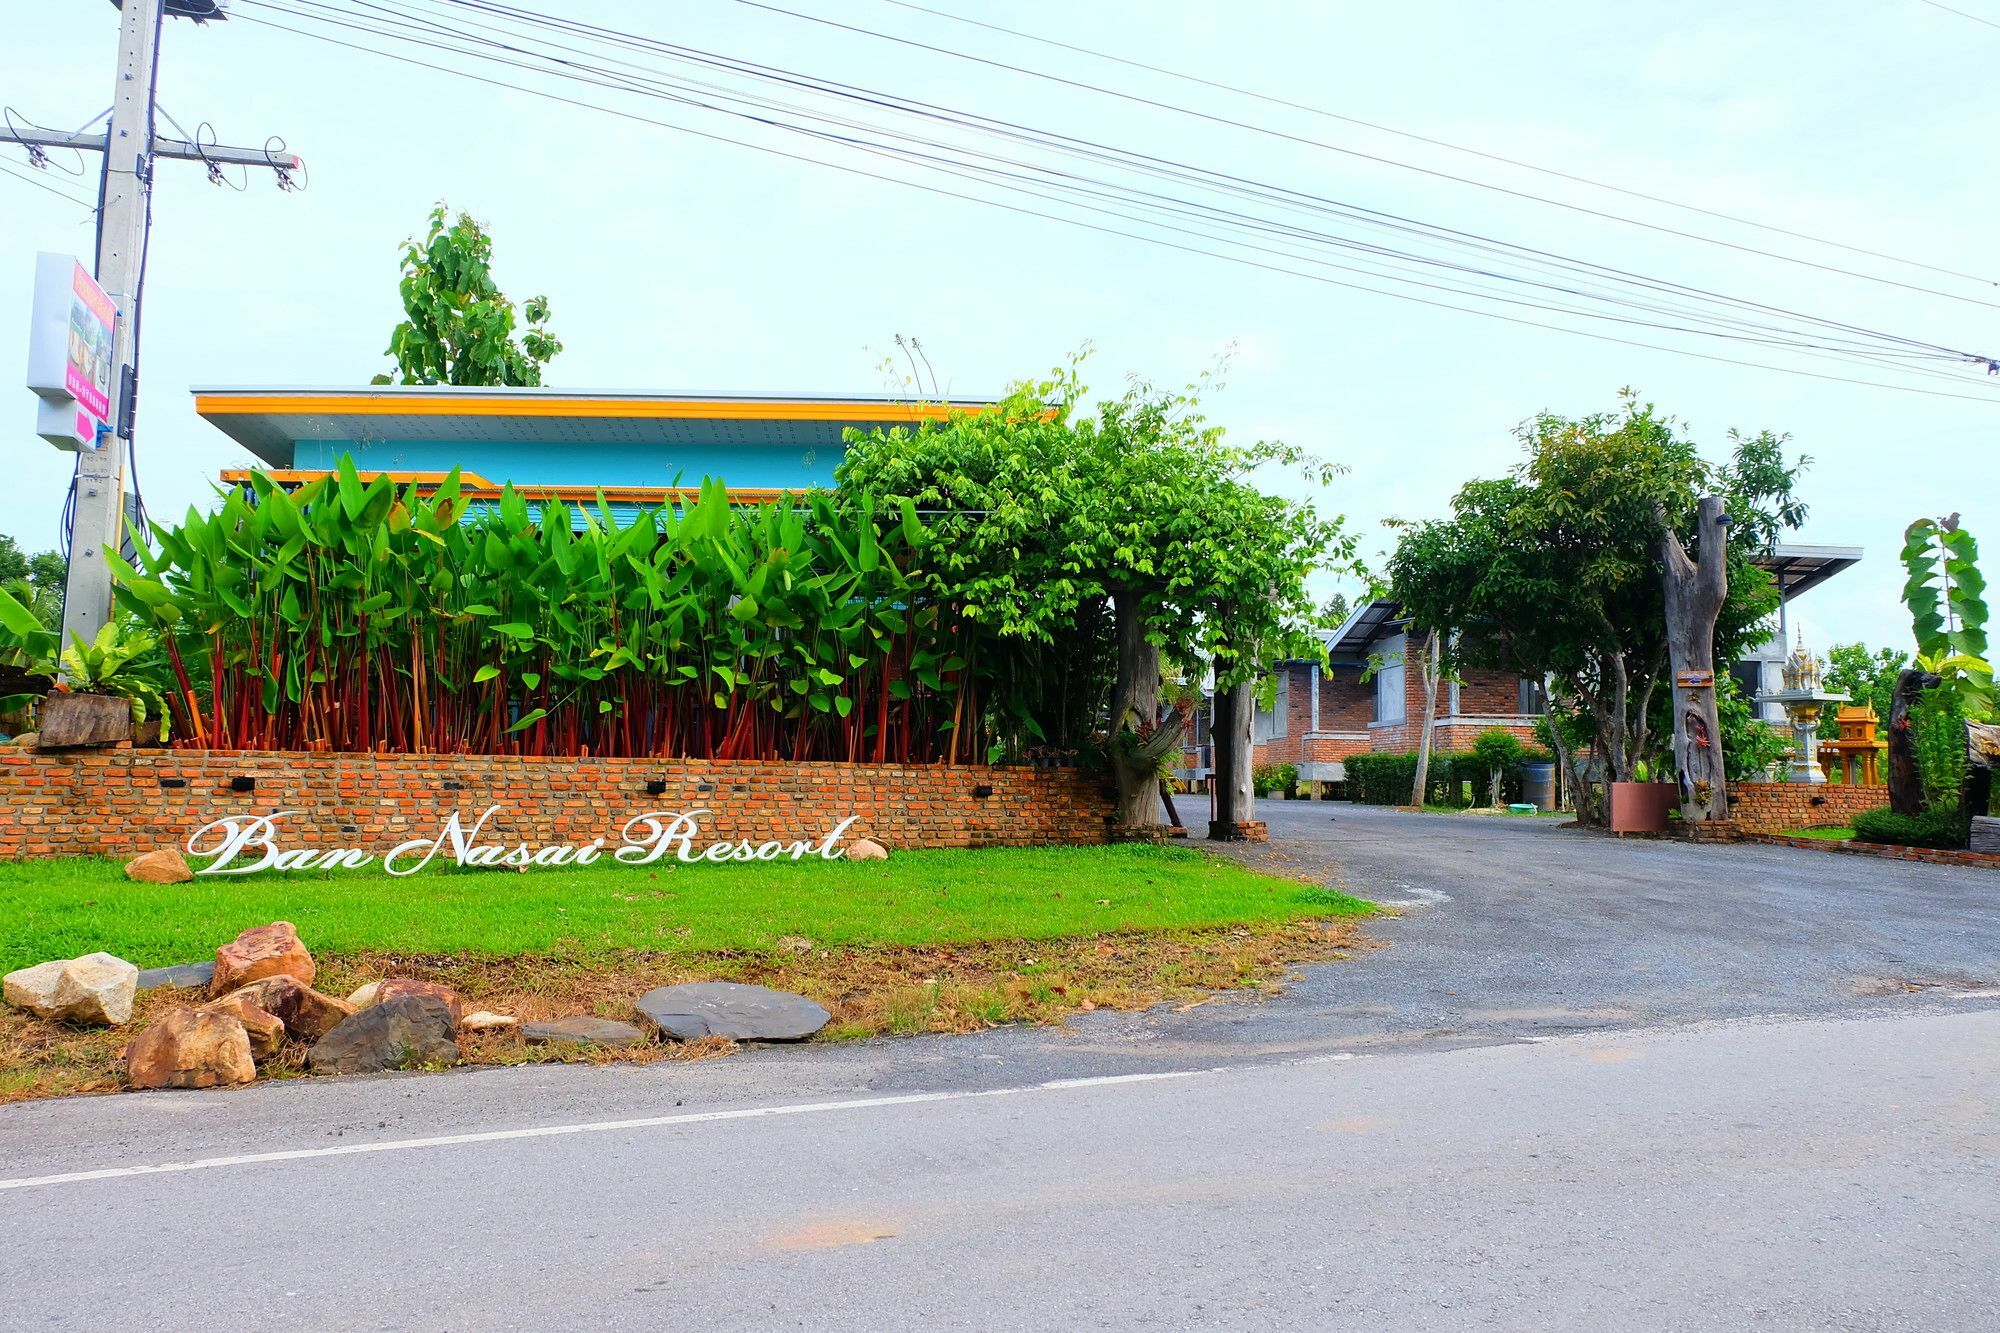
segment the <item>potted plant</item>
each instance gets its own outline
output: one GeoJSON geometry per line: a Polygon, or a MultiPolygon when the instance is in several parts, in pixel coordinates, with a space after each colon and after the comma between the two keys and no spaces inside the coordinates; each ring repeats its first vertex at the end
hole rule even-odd
{"type": "MultiPolygon", "coordinates": [[[[5,656],[24,679],[38,683],[53,682],[38,703],[38,748],[104,745],[132,741],[137,726],[157,722],[160,737],[165,737],[166,711],[157,679],[162,669],[159,640],[152,632],[129,620],[114,619],[106,623],[89,644],[72,634],[72,644],[57,655],[60,634],[43,626],[31,611],[4,590],[0,590],[0,636],[4,636],[5,656]]],[[[34,694],[16,694],[0,700],[0,710],[36,699],[34,694]]]]}
{"type": "Polygon", "coordinates": [[[1667,830],[1670,814],[1678,800],[1678,788],[1676,783],[1652,781],[1651,769],[1643,760],[1633,764],[1633,781],[1608,783],[1609,829],[1615,833],[1638,832],[1660,833],[1667,830]]]}

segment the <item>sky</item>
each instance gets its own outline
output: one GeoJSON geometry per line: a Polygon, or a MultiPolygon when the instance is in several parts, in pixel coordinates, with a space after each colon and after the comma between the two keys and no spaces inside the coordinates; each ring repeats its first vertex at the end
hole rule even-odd
{"type": "MultiPolygon", "coordinates": [[[[1179,385],[1229,354],[1226,387],[1206,407],[1235,436],[1284,440],[1348,470],[1324,487],[1287,473],[1265,482],[1344,516],[1379,561],[1391,520],[1443,515],[1457,487],[1519,461],[1514,427],[1536,413],[1608,411],[1625,385],[1674,415],[1720,461],[1730,429],[1783,431],[1813,461],[1801,487],[1811,515],[1794,541],[1864,547],[1863,564],[1799,599],[1793,621],[1820,651],[1838,640],[1907,645],[1897,550],[1912,518],[1955,512],[2000,552],[2000,379],[1904,380],[1867,367],[1598,323],[1597,333],[1974,396],[1966,400],[1807,378],[1492,320],[1027,216],[687,133],[694,129],[915,179],[923,173],[623,91],[583,88],[402,45],[401,52],[682,126],[674,130],[386,60],[252,22],[168,23],[160,71],[161,106],[191,132],[251,147],[276,134],[308,163],[308,189],[281,193],[261,170],[220,189],[186,161],[160,165],[147,295],[138,456],[146,503],[156,519],[208,502],[217,472],[251,460],[192,412],[190,385],[356,385],[385,368],[401,243],[440,199],[491,227],[500,284],[517,298],[546,293],[565,349],[546,374],[551,386],[677,392],[884,392],[897,333],[919,338],[945,392],[984,396],[1093,346],[1085,379],[1111,393],[1133,375],[1179,385]]],[[[924,0],[932,7],[1086,48],[1067,52],[876,0],[772,0],[789,8],[1038,70],[1079,86],[1008,72],[730,0],[520,0],[526,7],[1033,126],[1952,348],[2000,354],[2000,281],[1991,245],[2000,179],[1989,167],[2000,0],[1958,0],[1959,15],[1913,0],[1771,0],[1662,6],[1438,0],[1430,5],[924,0]],[[1104,61],[1089,51],[1178,70],[1312,107],[1953,271],[1946,274],[1842,252],[1104,61]],[[1950,293],[1921,293],[1667,234],[1672,227],[1950,293]],[[1365,153],[1650,223],[1649,230],[1358,157],[1365,153]],[[1109,89],[1244,122],[1238,129],[1113,96],[1109,89]]],[[[74,128],[109,104],[118,11],[86,0],[7,0],[0,98],[18,121],[74,128]]],[[[0,149],[0,320],[25,332],[35,251],[90,252],[88,211],[28,182],[22,153],[0,149]]],[[[0,490],[0,528],[34,550],[53,545],[72,460],[33,435],[31,394],[13,396],[10,483],[0,490]]],[[[243,0],[234,12],[360,43],[390,44],[243,0]]],[[[60,154],[40,182],[93,195],[95,163],[60,154]]],[[[290,7],[365,18],[361,0],[278,0],[290,7]]],[[[379,0],[401,13],[452,19],[447,0],[379,0]]]]}

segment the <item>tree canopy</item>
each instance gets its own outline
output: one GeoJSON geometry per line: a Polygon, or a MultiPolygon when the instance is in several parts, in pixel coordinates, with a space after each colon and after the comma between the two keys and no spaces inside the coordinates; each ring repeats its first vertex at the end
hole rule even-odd
{"type": "Polygon", "coordinates": [[[1420,627],[1459,631],[1461,658],[1467,665],[1506,669],[1554,684],[1552,707],[1576,711],[1612,780],[1629,780],[1636,763],[1658,757],[1662,742],[1649,715],[1668,666],[1659,523],[1661,514],[1691,552],[1699,547],[1694,519],[1700,494],[1721,494],[1729,517],[1729,590],[1716,628],[1716,660],[1729,663],[1767,635],[1778,592],[1752,559],[1806,515],[1793,487],[1807,459],[1787,462],[1783,435],[1731,433],[1731,461],[1718,465],[1706,460],[1680,424],[1627,390],[1617,411],[1572,419],[1544,412],[1516,430],[1527,457],[1504,478],[1472,481],[1454,498],[1450,517],[1408,527],[1388,565],[1389,590],[1420,627]]]}
{"type": "Polygon", "coordinates": [[[1020,386],[992,410],[956,413],[916,428],[853,433],[837,480],[884,503],[908,499],[923,513],[935,547],[926,567],[939,595],[955,597],[960,613],[1024,644],[1061,648],[1083,635],[1117,633],[1119,677],[1109,708],[1110,745],[1124,785],[1135,791],[1178,749],[1179,726],[1164,731],[1155,714],[1162,658],[1196,678],[1207,665],[1221,688],[1257,676],[1279,660],[1319,654],[1312,628],[1319,612],[1305,585],[1310,570],[1346,560],[1353,547],[1339,519],[1322,518],[1310,504],[1266,494],[1248,479],[1261,464],[1304,462],[1301,454],[1281,444],[1236,445],[1203,416],[1198,396],[1203,384],[1168,392],[1140,380],[1090,414],[1079,407],[1086,391],[1074,365],[1020,386]]]}
{"type": "Polygon", "coordinates": [[[376,375],[375,384],[491,386],[540,386],[543,366],[562,350],[562,344],[545,330],[550,313],[548,298],[537,295],[518,306],[500,291],[491,273],[492,239],[476,220],[462,211],[453,221],[442,203],[431,211],[426,236],[405,242],[400,293],[405,319],[394,328],[386,352],[395,362],[394,373],[376,375]],[[527,328],[515,337],[521,318],[527,328]]]}

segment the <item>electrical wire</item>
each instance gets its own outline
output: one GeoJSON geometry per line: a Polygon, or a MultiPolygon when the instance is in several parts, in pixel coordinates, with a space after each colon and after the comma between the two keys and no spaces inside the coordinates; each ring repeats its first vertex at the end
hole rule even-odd
{"type": "MultiPolygon", "coordinates": [[[[368,8],[380,8],[380,6],[368,6],[368,8]]],[[[1954,382],[1956,382],[1956,376],[1948,376],[1948,378],[1954,378],[1954,382]]],[[[566,62],[566,64],[574,64],[574,62],[566,62]]],[[[1852,360],[1852,358],[1844,358],[1844,360],[1852,360]]],[[[514,48],[514,50],[520,50],[520,48],[514,48]]]]}
{"type": "MultiPolygon", "coordinates": [[[[337,38],[240,13],[238,17],[291,34],[510,91],[519,92],[606,115],[914,189],[1216,259],[1406,301],[1622,345],[1640,347],[1710,361],[1771,370],[1809,378],[1982,402],[2000,401],[1990,394],[1949,393],[1908,385],[1822,373],[1793,367],[1697,352],[1690,349],[1626,339],[1334,279],[1245,258],[1019,206],[988,197],[927,185],[901,177],[849,166],[610,107],[337,38]]],[[[319,16],[286,10],[280,5],[259,5],[313,21],[319,16]]]]}
{"type": "Polygon", "coordinates": [[[2000,29],[2000,23],[1990,19],[1941,3],[1937,0],[1920,0],[1920,2],[1943,11],[1993,28],[2000,29]]]}
{"type": "MultiPolygon", "coordinates": [[[[1352,205],[1140,154],[1116,158],[1121,151],[1087,140],[1032,130],[1027,127],[810,76],[790,72],[604,28],[478,0],[432,0],[437,4],[507,15],[532,24],[578,34],[613,45],[659,50],[672,58],[758,75],[811,91],[849,96],[868,103],[1018,138],[1026,134],[1040,146],[1118,163],[1123,168],[1160,172],[1184,180],[1198,180],[1204,187],[1231,189],[1265,199],[1332,212],[1349,220],[1406,232],[1450,244],[1509,249],[1532,262],[1551,262],[1580,271],[1589,270],[1650,286],[1672,288],[1726,302],[1812,320],[1819,318],[1679,284],[1665,283],[1617,269],[1352,205]]],[[[1992,364],[1986,356],[1922,344],[1984,367],[1992,364]]],[[[313,0],[300,0],[322,10],[333,8],[313,0]]],[[[2000,304],[1956,297],[1998,309],[2000,304]]],[[[1835,321],[1822,321],[1832,327],[1855,328],[1835,321]]],[[[363,0],[364,8],[383,9],[363,0]]]]}
{"type": "Polygon", "coordinates": [[[1985,305],[1990,303],[1953,293],[1733,242],[1426,167],[1257,124],[1181,106],[1161,100],[1067,78],[1055,74],[787,8],[760,0],[733,0],[740,5],[950,57],[1076,89],[1099,93],[1121,100],[1425,175],[1603,219],[1778,261],[1948,299],[1985,305]]]}
{"type": "Polygon", "coordinates": [[[88,200],[74,195],[54,184],[27,173],[11,163],[0,162],[0,172],[12,177],[26,184],[42,189],[64,200],[87,210],[91,210],[93,206],[88,200]]]}
{"type": "Polygon", "coordinates": [[[2000,286],[2000,279],[1989,278],[1780,226],[1476,148],[1275,95],[982,20],[906,0],[880,0],[889,5],[1219,91],[1532,172],[1782,236],[1990,286],[2000,286]]]}

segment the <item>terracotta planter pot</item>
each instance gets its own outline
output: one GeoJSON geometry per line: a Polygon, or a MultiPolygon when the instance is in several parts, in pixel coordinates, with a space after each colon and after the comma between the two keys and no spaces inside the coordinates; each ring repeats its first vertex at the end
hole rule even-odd
{"type": "Polygon", "coordinates": [[[1669,813],[1678,802],[1678,786],[1671,783],[1611,782],[1609,786],[1609,828],[1614,833],[1637,832],[1663,833],[1668,825],[1669,813]]]}

